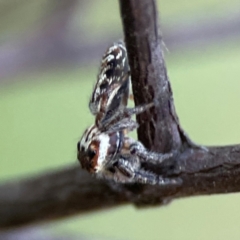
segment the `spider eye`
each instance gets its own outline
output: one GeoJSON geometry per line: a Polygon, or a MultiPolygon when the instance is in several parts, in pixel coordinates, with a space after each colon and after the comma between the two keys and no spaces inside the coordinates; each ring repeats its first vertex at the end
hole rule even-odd
{"type": "Polygon", "coordinates": [[[94,158],[96,154],[96,151],[92,149],[88,149],[87,153],[87,157],[88,156],[90,160],[94,158]]]}

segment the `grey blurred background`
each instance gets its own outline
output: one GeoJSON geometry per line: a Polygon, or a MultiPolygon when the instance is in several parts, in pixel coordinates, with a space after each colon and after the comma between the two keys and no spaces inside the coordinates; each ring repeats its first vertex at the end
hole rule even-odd
{"type": "MultiPolygon", "coordinates": [[[[31,176],[76,162],[76,144],[85,128],[92,123],[93,119],[88,109],[88,101],[98,70],[101,56],[109,45],[123,36],[117,0],[112,0],[0,0],[0,183],[31,176]]],[[[172,84],[177,112],[184,128],[193,140],[199,143],[209,145],[224,145],[240,143],[240,112],[239,108],[240,96],[240,0],[195,0],[163,0],[158,2],[162,34],[166,48],[165,55],[170,79],[172,84]]],[[[129,206],[114,209],[110,211],[101,211],[82,216],[75,216],[67,219],[36,226],[56,236],[83,235],[98,239],[132,239],[211,240],[240,239],[240,194],[223,195],[190,198],[177,200],[165,207],[145,209],[139,209],[129,206]]]]}

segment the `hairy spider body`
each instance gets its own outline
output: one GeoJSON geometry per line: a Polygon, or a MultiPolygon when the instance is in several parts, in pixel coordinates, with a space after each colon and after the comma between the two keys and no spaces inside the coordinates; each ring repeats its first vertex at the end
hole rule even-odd
{"type": "Polygon", "coordinates": [[[172,184],[179,184],[178,179],[172,179],[164,178],[153,173],[145,170],[141,167],[142,163],[148,161],[155,163],[160,163],[166,159],[172,157],[172,154],[165,154],[149,152],[139,141],[136,141],[128,136],[128,132],[132,131],[138,127],[137,121],[132,120],[132,116],[143,112],[152,107],[153,103],[147,104],[133,108],[127,108],[127,104],[129,96],[130,81],[129,68],[126,49],[123,41],[119,41],[111,46],[106,52],[102,60],[99,74],[89,104],[89,109],[95,117],[95,124],[87,128],[78,144],[78,158],[83,168],[99,177],[110,179],[123,183],[143,183],[167,185],[172,184]]]}
{"type": "Polygon", "coordinates": [[[123,145],[123,141],[124,135],[123,131],[115,132],[106,134],[102,132],[94,125],[93,125],[87,129],[83,135],[83,136],[79,143],[78,148],[78,158],[81,162],[82,167],[88,171],[94,173],[100,172],[104,170],[104,169],[108,163],[108,159],[110,156],[113,157],[121,151],[123,145]]]}
{"type": "Polygon", "coordinates": [[[94,88],[89,104],[89,108],[93,115],[96,115],[96,122],[100,122],[104,116],[106,118],[110,114],[115,114],[107,112],[110,110],[113,111],[117,110],[123,106],[126,106],[129,96],[130,75],[129,72],[130,71],[128,61],[126,49],[123,41],[118,41],[108,48],[102,59],[100,68],[98,76],[98,80],[94,87],[94,88]]]}

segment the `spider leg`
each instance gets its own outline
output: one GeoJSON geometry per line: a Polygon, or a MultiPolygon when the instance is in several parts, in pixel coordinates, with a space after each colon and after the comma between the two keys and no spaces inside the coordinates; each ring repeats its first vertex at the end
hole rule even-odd
{"type": "Polygon", "coordinates": [[[167,159],[171,158],[175,154],[171,153],[167,153],[165,154],[149,151],[145,148],[141,142],[137,141],[134,141],[130,146],[130,152],[133,156],[134,155],[138,156],[141,162],[150,162],[154,164],[161,163],[167,159]]]}
{"type": "Polygon", "coordinates": [[[133,115],[139,114],[145,111],[155,105],[153,104],[155,103],[151,103],[142,105],[132,108],[119,108],[117,112],[116,110],[115,114],[112,114],[110,118],[106,118],[101,121],[100,129],[108,129],[109,127],[109,126],[113,125],[118,122],[119,122],[124,119],[129,119],[133,115]]]}
{"type": "Polygon", "coordinates": [[[133,115],[136,115],[141,113],[154,106],[154,105],[153,101],[152,103],[145,104],[132,108],[125,108],[124,115],[130,117],[133,115]]]}
{"type": "Polygon", "coordinates": [[[104,132],[108,134],[113,132],[117,132],[125,130],[132,131],[137,128],[138,128],[138,126],[137,122],[131,119],[127,118],[124,119],[118,122],[111,126],[110,124],[109,128],[104,131],[104,132]]]}
{"type": "Polygon", "coordinates": [[[120,158],[117,166],[118,170],[129,180],[124,182],[139,183],[154,185],[170,186],[175,185],[179,185],[181,184],[181,180],[178,178],[172,179],[168,178],[164,178],[153,173],[146,171],[142,169],[136,168],[136,166],[132,165],[130,161],[123,158],[120,158]]]}

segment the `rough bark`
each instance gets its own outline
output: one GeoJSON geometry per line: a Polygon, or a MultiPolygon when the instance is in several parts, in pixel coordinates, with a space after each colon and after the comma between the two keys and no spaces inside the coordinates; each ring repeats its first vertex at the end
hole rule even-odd
{"type": "Polygon", "coordinates": [[[98,180],[92,177],[87,173],[82,171],[78,165],[60,171],[56,171],[36,178],[10,183],[0,186],[0,229],[8,228],[35,222],[54,219],[74,214],[82,214],[94,211],[131,203],[138,206],[162,204],[176,198],[198,195],[207,195],[217,193],[240,192],[240,145],[221,147],[204,147],[193,144],[181,128],[175,111],[170,84],[168,78],[161,45],[161,38],[157,21],[157,13],[155,0],[119,0],[130,63],[133,84],[134,98],[137,105],[143,103],[154,101],[156,105],[154,109],[138,116],[138,120],[141,125],[138,132],[139,138],[145,145],[154,150],[163,152],[176,151],[174,157],[160,165],[144,164],[145,168],[167,177],[180,177],[183,183],[179,186],[171,186],[165,187],[136,184],[130,185],[124,185],[98,180]]]}

